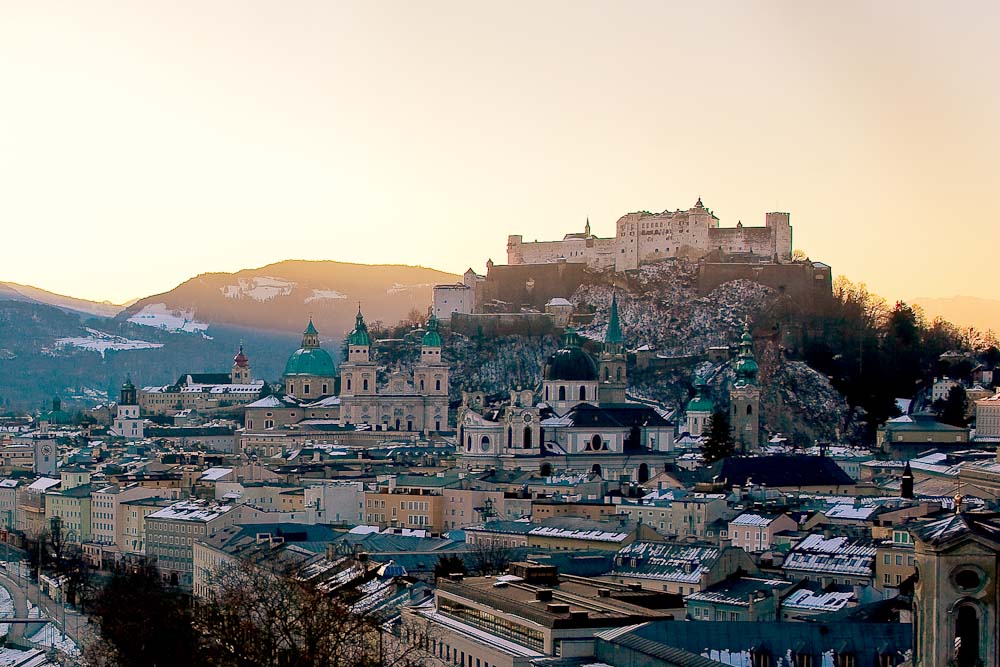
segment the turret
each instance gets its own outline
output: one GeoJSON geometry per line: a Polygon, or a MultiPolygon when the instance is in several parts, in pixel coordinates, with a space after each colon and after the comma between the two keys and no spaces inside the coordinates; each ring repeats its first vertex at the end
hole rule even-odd
{"type": "Polygon", "coordinates": [[[249,384],[252,380],[248,358],[244,352],[243,344],[241,344],[238,351],[233,360],[233,364],[231,372],[231,382],[234,384],[249,384]]]}
{"type": "Polygon", "coordinates": [[[370,353],[371,339],[363,315],[360,304],[358,310],[356,317],[356,325],[348,337],[348,362],[368,362],[370,359],[370,353]]]}
{"type": "Polygon", "coordinates": [[[131,380],[130,376],[128,376],[120,391],[120,395],[119,406],[132,406],[137,405],[136,389],[131,380]]]}

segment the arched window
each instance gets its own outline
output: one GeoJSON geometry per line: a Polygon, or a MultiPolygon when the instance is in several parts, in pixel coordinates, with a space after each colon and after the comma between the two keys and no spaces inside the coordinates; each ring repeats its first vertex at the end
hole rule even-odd
{"type": "Polygon", "coordinates": [[[347,390],[350,391],[352,387],[351,376],[348,376],[346,382],[347,386],[347,390]]]}
{"type": "Polygon", "coordinates": [[[471,451],[472,447],[472,439],[470,434],[467,438],[467,451],[471,451]]]}
{"type": "Polygon", "coordinates": [[[559,400],[561,401],[565,401],[566,399],[566,390],[565,386],[560,386],[559,389],[559,400]]]}
{"type": "Polygon", "coordinates": [[[592,467],[591,474],[598,475],[596,476],[602,477],[602,469],[600,465],[595,463],[592,467]]]}
{"type": "Polygon", "coordinates": [[[550,463],[546,462],[541,464],[539,471],[541,476],[546,477],[552,475],[552,467],[550,463]]]}
{"type": "Polygon", "coordinates": [[[441,382],[440,380],[436,380],[435,387],[436,390],[439,391],[441,390],[441,382]]]}
{"type": "Polygon", "coordinates": [[[548,401],[549,399],[549,387],[547,386],[545,386],[545,400],[548,401]]]}
{"type": "Polygon", "coordinates": [[[419,382],[419,387],[420,391],[423,391],[425,387],[425,384],[424,379],[421,378],[419,382]]]}
{"type": "Polygon", "coordinates": [[[748,416],[752,415],[753,411],[752,405],[747,404],[746,412],[747,416],[748,416]]]}
{"type": "Polygon", "coordinates": [[[310,385],[308,384],[304,384],[303,387],[303,392],[304,396],[308,396],[310,392],[310,385]]]}
{"type": "Polygon", "coordinates": [[[601,436],[598,434],[594,434],[588,445],[587,449],[591,451],[601,451],[604,445],[601,436]]]}
{"type": "Polygon", "coordinates": [[[484,435],[481,439],[480,447],[483,452],[489,451],[491,445],[489,437],[484,435]]]}
{"type": "Polygon", "coordinates": [[[530,427],[525,427],[523,433],[523,448],[527,449],[532,447],[532,432],[530,427]]]}
{"type": "Polygon", "coordinates": [[[369,383],[368,379],[364,379],[363,382],[363,390],[366,391],[367,391],[369,387],[369,383]]]}
{"type": "Polygon", "coordinates": [[[400,430],[400,425],[401,423],[399,418],[398,418],[396,419],[395,420],[395,430],[400,430]]]}
{"type": "Polygon", "coordinates": [[[287,393],[295,395],[294,394],[294,389],[293,384],[294,383],[290,382],[287,385],[287,393]]]}
{"type": "Polygon", "coordinates": [[[957,659],[955,664],[959,667],[974,667],[980,664],[980,623],[977,611],[973,606],[966,604],[959,607],[955,625],[955,644],[957,648],[957,659]]]}
{"type": "Polygon", "coordinates": [[[583,401],[586,400],[586,387],[584,386],[580,386],[579,391],[579,400],[583,401]]]}
{"type": "Polygon", "coordinates": [[[512,427],[508,426],[507,433],[507,446],[508,448],[512,446],[512,436],[513,434],[512,427]]]}
{"type": "Polygon", "coordinates": [[[609,380],[609,370],[606,366],[604,369],[604,380],[607,381],[609,380]]]}

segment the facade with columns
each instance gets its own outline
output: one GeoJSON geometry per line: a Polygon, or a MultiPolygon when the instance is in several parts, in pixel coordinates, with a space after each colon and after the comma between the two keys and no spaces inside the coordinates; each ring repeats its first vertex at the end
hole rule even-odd
{"type": "Polygon", "coordinates": [[[483,392],[464,393],[457,421],[459,428],[458,456],[461,466],[571,471],[596,474],[606,479],[625,477],[631,480],[644,481],[661,469],[665,455],[673,451],[674,426],[660,407],[645,403],[631,402],[626,399],[627,373],[623,339],[615,296],[601,353],[595,356],[583,349],[580,338],[572,328],[567,329],[560,348],[549,357],[543,370],[543,380],[537,390],[525,389],[511,390],[509,399],[498,405],[486,405],[483,392]]]}
{"type": "Polygon", "coordinates": [[[764,261],[789,262],[792,256],[792,230],[789,213],[777,212],[766,213],[763,227],[744,226],[741,221],[733,228],[721,228],[717,217],[699,200],[688,210],[664,211],[660,213],[642,211],[625,214],[616,222],[616,235],[612,238],[599,238],[592,235],[588,218],[584,233],[569,233],[560,241],[525,242],[520,234],[508,236],[508,264],[531,264],[561,261],[586,264],[595,269],[613,268],[618,271],[638,268],[642,264],[674,257],[697,258],[716,250],[729,254],[754,255],[764,261]]]}
{"type": "Polygon", "coordinates": [[[442,359],[443,342],[439,332],[437,318],[432,314],[427,324],[427,331],[422,340],[420,358],[410,375],[399,372],[389,375],[387,383],[380,385],[377,374],[377,363],[372,354],[372,342],[360,307],[354,329],[347,339],[347,361],[340,365],[340,419],[343,424],[366,424],[390,430],[409,431],[448,431],[449,366],[442,359]]]}

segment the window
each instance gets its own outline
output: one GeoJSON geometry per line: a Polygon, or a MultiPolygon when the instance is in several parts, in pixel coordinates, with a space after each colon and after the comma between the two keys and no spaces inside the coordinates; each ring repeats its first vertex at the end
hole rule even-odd
{"type": "Polygon", "coordinates": [[[435,390],[440,391],[441,389],[441,382],[440,380],[436,380],[436,383],[435,390]]]}
{"type": "Polygon", "coordinates": [[[582,400],[586,400],[586,390],[585,386],[580,386],[579,391],[579,400],[584,401],[582,400]]]}
{"type": "Polygon", "coordinates": [[[566,399],[566,391],[565,386],[560,386],[559,389],[559,396],[558,400],[563,401],[567,400],[566,399]]]}

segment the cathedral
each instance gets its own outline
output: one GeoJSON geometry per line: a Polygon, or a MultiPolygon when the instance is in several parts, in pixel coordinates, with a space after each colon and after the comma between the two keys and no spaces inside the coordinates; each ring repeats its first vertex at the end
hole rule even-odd
{"type": "Polygon", "coordinates": [[[627,380],[626,360],[616,295],[613,299],[606,333],[599,355],[593,355],[583,348],[580,336],[571,327],[565,331],[560,348],[548,358],[542,370],[542,381],[537,390],[511,390],[509,399],[498,405],[486,405],[483,392],[463,393],[463,402],[458,415],[458,455],[464,467],[537,468],[544,473],[556,468],[596,474],[606,479],[625,477],[644,482],[661,467],[664,453],[673,451],[674,425],[669,421],[666,411],[658,406],[626,400],[627,380]]]}
{"type": "Polygon", "coordinates": [[[340,419],[343,424],[372,424],[390,430],[421,431],[440,431],[448,429],[449,368],[442,358],[442,341],[436,317],[432,314],[427,323],[427,330],[422,340],[419,360],[413,369],[412,375],[396,372],[389,375],[387,384],[381,387],[377,380],[377,364],[371,352],[371,338],[359,306],[355,327],[347,339],[347,360],[340,367],[340,419]]]}

